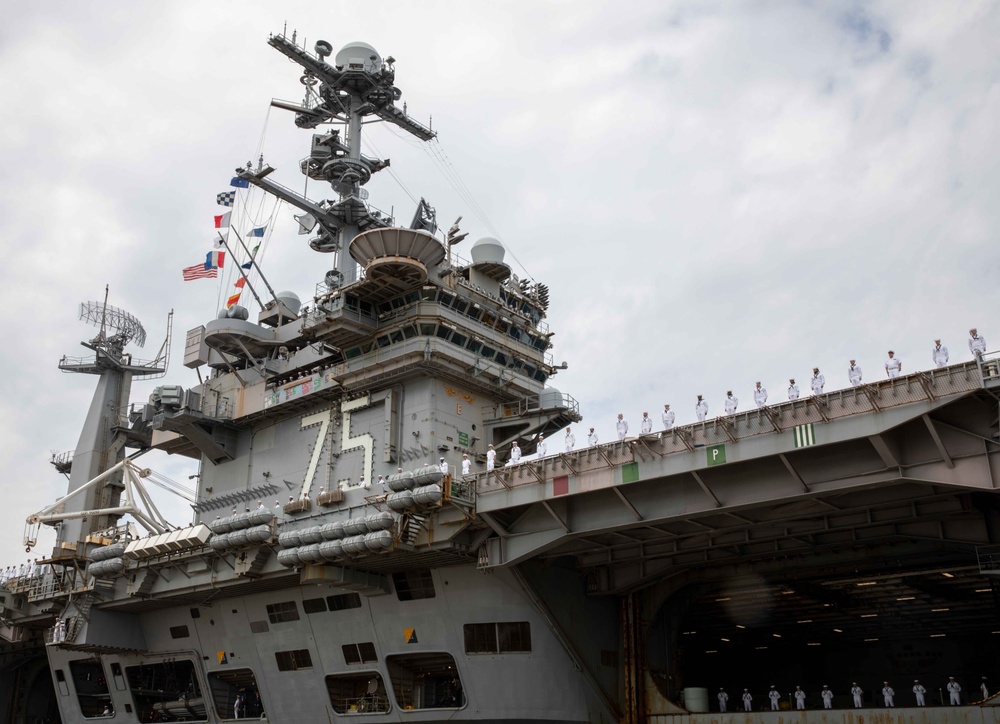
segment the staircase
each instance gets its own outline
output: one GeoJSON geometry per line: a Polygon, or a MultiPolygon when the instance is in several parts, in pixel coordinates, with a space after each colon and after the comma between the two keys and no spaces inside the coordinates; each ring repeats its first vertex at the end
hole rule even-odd
{"type": "Polygon", "coordinates": [[[430,514],[410,513],[405,516],[400,537],[400,542],[409,546],[413,546],[419,535],[426,527],[427,522],[430,518],[430,514]]]}

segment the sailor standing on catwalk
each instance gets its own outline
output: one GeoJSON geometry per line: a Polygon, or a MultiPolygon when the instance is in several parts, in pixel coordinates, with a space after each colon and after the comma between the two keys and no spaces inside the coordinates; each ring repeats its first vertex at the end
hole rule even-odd
{"type": "Polygon", "coordinates": [[[818,367],[813,367],[813,374],[810,383],[813,395],[817,395],[822,393],[825,385],[825,376],[821,374],[818,367]]]}
{"type": "Polygon", "coordinates": [[[799,399],[800,391],[799,393],[799,388],[795,382],[794,377],[789,380],[788,394],[788,398],[790,401],[799,399]]]}
{"type": "Polygon", "coordinates": [[[767,390],[761,386],[761,382],[757,380],[755,389],[753,394],[755,403],[757,408],[761,408],[765,406],[767,401],[767,390]]]}
{"type": "Polygon", "coordinates": [[[519,463],[521,458],[521,451],[516,441],[514,441],[511,448],[510,455],[510,463],[515,465],[519,463]]]}
{"type": "Polygon", "coordinates": [[[781,696],[779,691],[772,685],[768,693],[768,698],[770,699],[771,709],[772,711],[776,711],[780,708],[778,703],[781,696]]]}
{"type": "Polygon", "coordinates": [[[721,686],[717,696],[719,704],[719,711],[723,713],[727,712],[727,707],[728,695],[721,686]]]}
{"type": "Polygon", "coordinates": [[[487,471],[492,471],[495,467],[496,453],[492,444],[489,444],[487,454],[487,471]]]}
{"type": "Polygon", "coordinates": [[[644,412],[641,421],[641,434],[647,434],[651,433],[652,429],[652,420],[648,417],[648,412],[644,412]]]}
{"type": "Polygon", "coordinates": [[[665,430],[671,430],[675,421],[675,413],[670,408],[670,404],[665,404],[662,416],[662,421],[665,430]]]}
{"type": "Polygon", "coordinates": [[[698,395],[695,410],[698,421],[703,421],[706,419],[708,412],[708,403],[703,399],[702,395],[698,395]]]}
{"type": "Polygon", "coordinates": [[[935,345],[932,349],[932,360],[937,368],[944,368],[948,363],[949,359],[949,355],[947,347],[942,346],[940,338],[935,340],[935,345]]]}
{"type": "Polygon", "coordinates": [[[726,414],[731,415],[735,413],[738,406],[738,399],[733,394],[731,390],[727,392],[727,396],[725,402],[725,408],[726,414]]]}
{"type": "Polygon", "coordinates": [[[823,701],[823,705],[824,709],[831,709],[832,707],[833,692],[829,688],[825,683],[821,692],[821,697],[823,701]]]}
{"type": "Polygon", "coordinates": [[[542,458],[546,457],[547,453],[547,445],[544,438],[544,434],[538,434],[538,441],[536,447],[537,458],[542,458]]]}
{"type": "MultiPolygon", "coordinates": [[[[470,474],[471,470],[471,462],[469,459],[467,454],[463,454],[462,459],[462,475],[465,476],[470,474]]],[[[381,482],[381,476],[379,476],[380,480],[381,482]]]]}
{"type": "Polygon", "coordinates": [[[981,360],[986,350],[986,343],[985,338],[979,335],[976,328],[972,328],[970,331],[969,348],[976,360],[981,360]]]}
{"type": "Polygon", "coordinates": [[[589,446],[596,446],[598,443],[598,436],[595,431],[595,430],[592,426],[589,431],[588,438],[587,438],[589,446]]]}
{"type": "Polygon", "coordinates": [[[895,378],[899,376],[901,372],[901,361],[894,356],[894,350],[888,350],[888,358],[885,363],[885,367],[888,378],[895,378]]]}
{"type": "Polygon", "coordinates": [[[849,380],[852,386],[856,387],[860,385],[862,380],[862,372],[860,367],[856,363],[855,359],[850,360],[849,373],[849,380]]]}
{"type": "Polygon", "coordinates": [[[566,427],[566,434],[564,439],[565,447],[565,451],[568,453],[574,449],[575,445],[575,438],[571,431],[571,427],[566,427]]]}
{"type": "Polygon", "coordinates": [[[915,696],[917,706],[921,707],[925,706],[925,698],[926,688],[918,682],[920,681],[915,679],[912,689],[915,696]]]}
{"type": "Polygon", "coordinates": [[[748,689],[744,688],[741,698],[744,708],[745,712],[750,712],[752,709],[752,702],[753,698],[748,689]]]}
{"type": "Polygon", "coordinates": [[[619,441],[623,441],[627,435],[628,429],[628,423],[623,418],[622,413],[618,413],[618,418],[616,424],[616,428],[619,441]]]}
{"type": "Polygon", "coordinates": [[[800,686],[796,686],[796,690],[793,694],[796,702],[796,710],[804,710],[805,708],[806,693],[802,690],[800,686]]]}

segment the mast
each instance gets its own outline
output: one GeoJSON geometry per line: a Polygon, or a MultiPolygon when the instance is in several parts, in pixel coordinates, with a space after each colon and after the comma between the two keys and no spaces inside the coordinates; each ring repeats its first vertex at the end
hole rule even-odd
{"type": "MultiPolygon", "coordinates": [[[[372,46],[359,42],[349,44],[338,52],[332,65],[327,62],[333,47],[325,41],[317,41],[311,54],[283,34],[270,37],[269,44],[301,66],[305,72],[300,80],[305,87],[305,97],[300,104],[274,100],[271,105],[295,112],[295,124],[301,128],[315,128],[324,124],[334,124],[340,127],[313,136],[310,156],[301,163],[301,171],[311,179],[328,182],[339,198],[317,203],[267,178],[275,170],[269,166],[236,169],[240,177],[306,212],[297,218],[304,233],[316,232],[309,242],[315,251],[334,254],[332,269],[327,275],[327,285],[331,290],[358,280],[358,266],[346,251],[351,240],[364,231],[392,226],[392,217],[368,205],[368,193],[363,187],[375,173],[389,166],[390,161],[365,156],[362,152],[362,130],[366,118],[373,116],[392,124],[426,142],[437,136],[431,129],[416,121],[395,105],[402,93],[394,84],[394,57],[382,58],[372,46]]],[[[436,223],[432,212],[418,215],[414,227],[436,233],[436,223]]]]}

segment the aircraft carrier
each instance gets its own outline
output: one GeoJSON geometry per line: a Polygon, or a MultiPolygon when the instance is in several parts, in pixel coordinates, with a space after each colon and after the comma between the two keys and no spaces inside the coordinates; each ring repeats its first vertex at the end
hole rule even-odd
{"type": "Polygon", "coordinates": [[[34,565],[9,573],[0,592],[0,706],[6,722],[215,722],[241,718],[295,724],[362,718],[373,721],[621,722],[1000,721],[991,693],[1000,683],[998,588],[1000,545],[998,357],[987,352],[961,363],[601,444],[564,447],[561,430],[582,420],[577,400],[554,388],[546,285],[515,276],[496,238],[467,243],[468,260],[453,249],[466,237],[456,223],[445,231],[424,199],[407,226],[370,204],[364,184],[390,162],[362,154],[362,128],[379,120],[426,142],[435,133],[398,106],[394,61],[364,43],[306,48],[282,33],[268,43],[298,66],[302,102],[273,101],[311,135],[301,173],[332,188],[334,198],[313,201],[274,180],[274,168],[262,163],[237,169],[238,184],[291,204],[310,247],[330,261],[311,295],[272,290],[241,239],[219,239],[247,269],[243,282],[260,301],[256,318],[238,301],[186,334],[183,364],[198,373],[198,386],[160,385],[146,402],[130,403],[131,381],[166,375],[171,333],[151,359],[138,358],[147,333],[136,318],[105,300],[83,304],[80,316],[98,329],[85,357],[62,357],[59,368],[97,380],[75,453],[52,459],[69,481],[67,495],[28,517],[24,545],[35,547],[42,525],[55,528],[57,544],[34,565]],[[200,461],[192,520],[179,525],[161,516],[148,490],[171,483],[143,463],[151,449],[200,461]],[[754,696],[749,712],[719,714],[717,691],[727,691],[729,712],[742,707],[743,689],[754,696]],[[797,685],[806,692],[805,711],[789,710],[797,685]],[[923,707],[910,691],[917,678],[927,690],[923,707]],[[896,690],[891,708],[881,697],[885,680],[896,690]],[[826,685],[834,693],[827,711],[818,692],[826,685]],[[516,442],[525,458],[504,466],[516,442]],[[950,706],[949,676],[963,688],[950,706]],[[774,712],[767,694],[773,684],[781,697],[774,712]],[[848,690],[862,688],[860,707],[848,690]]]}

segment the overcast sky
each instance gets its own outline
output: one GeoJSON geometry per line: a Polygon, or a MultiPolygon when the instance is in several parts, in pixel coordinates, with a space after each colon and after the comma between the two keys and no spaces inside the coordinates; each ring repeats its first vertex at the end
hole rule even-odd
{"type": "MultiPolygon", "coordinates": [[[[5,253],[0,278],[7,300],[1,358],[9,390],[0,403],[0,448],[6,480],[0,546],[8,562],[18,562],[24,518],[64,493],[65,483],[48,463],[50,453],[74,448],[95,379],[57,371],[59,357],[84,353],[78,342],[94,332],[76,319],[79,301],[98,300],[109,283],[112,302],[142,319],[150,339],[136,357],[151,357],[163,339],[167,312],[175,309],[171,367],[166,382],[192,387],[196,374],[182,366],[184,332],[214,317],[232,280],[182,282],[180,270],[205,258],[217,193],[226,190],[234,168],[263,153],[277,180],[301,190],[297,161],[308,153],[309,132],[295,129],[289,112],[267,110],[271,97],[300,101],[299,71],[265,43],[269,33],[297,29],[301,40],[327,39],[335,49],[359,39],[396,58],[396,81],[413,117],[433,120],[442,151],[484,214],[478,216],[419,143],[379,126],[369,126],[367,154],[391,157],[394,177],[383,171],[368,185],[373,203],[408,224],[417,197],[427,197],[445,226],[461,214],[470,242],[494,228],[531,277],[550,285],[554,357],[570,365],[551,382],[579,400],[587,425],[609,440],[619,410],[636,429],[643,409],[655,416],[667,401],[687,423],[699,392],[718,414],[728,388],[748,407],[757,378],[779,402],[792,375],[806,388],[814,364],[826,374],[828,390],[847,386],[847,360],[856,356],[868,381],[882,377],[887,348],[895,349],[905,372],[929,368],[932,339],[940,335],[956,362],[968,358],[967,329],[977,325],[993,349],[1000,346],[997,279],[1000,266],[1000,150],[1000,5],[992,2],[821,3],[531,2],[310,3],[223,2],[57,2],[10,5],[0,30],[0,164],[0,235],[5,253]]],[[[271,228],[262,265],[273,286],[310,298],[329,259],[310,251],[285,208],[272,219],[264,206],[256,216],[271,228]]],[[[147,456],[147,464],[182,482],[197,469],[189,460],[147,456]]],[[[186,524],[191,511],[159,494],[170,518],[186,524]]],[[[156,382],[134,385],[132,400],[143,402],[156,382]]]]}

